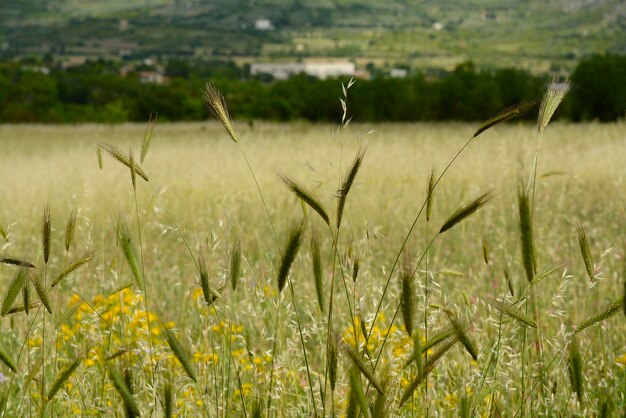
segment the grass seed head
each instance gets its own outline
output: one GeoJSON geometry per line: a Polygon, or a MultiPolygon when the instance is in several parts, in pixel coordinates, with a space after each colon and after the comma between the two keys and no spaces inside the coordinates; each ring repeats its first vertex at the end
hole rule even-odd
{"type": "Polygon", "coordinates": [[[427,193],[426,210],[426,217],[427,221],[430,221],[432,213],[432,209],[434,198],[434,193],[436,181],[436,172],[433,166],[430,173],[428,183],[427,193]]]}
{"type": "Polygon", "coordinates": [[[579,403],[582,403],[583,391],[582,357],[579,348],[576,335],[574,333],[568,347],[568,371],[573,392],[576,393],[579,403]]]}
{"type": "Polygon", "coordinates": [[[50,252],[51,230],[51,223],[50,208],[48,204],[44,208],[44,212],[42,217],[41,226],[41,232],[43,253],[44,263],[48,263],[50,252]]]}
{"type": "Polygon", "coordinates": [[[533,234],[533,228],[532,213],[529,196],[525,189],[525,184],[521,181],[518,190],[518,200],[519,222],[521,245],[521,251],[523,264],[528,282],[531,283],[536,274],[536,258],[533,234]]]}
{"type": "Polygon", "coordinates": [[[485,131],[502,122],[531,113],[537,106],[539,100],[533,100],[519,103],[510,107],[504,109],[496,115],[483,123],[472,136],[476,137],[485,131]]]}
{"type": "Polygon", "coordinates": [[[541,134],[550,121],[554,113],[572,86],[572,82],[569,79],[561,80],[555,77],[549,84],[545,92],[540,105],[537,122],[537,127],[539,132],[541,134]]]}
{"type": "Polygon", "coordinates": [[[287,245],[282,257],[279,269],[278,280],[277,279],[279,293],[282,292],[287,280],[291,266],[297,255],[302,239],[304,232],[304,224],[302,223],[292,228],[287,245]]]}
{"type": "Polygon", "coordinates": [[[13,306],[13,305],[23,288],[27,274],[27,270],[22,267],[17,270],[9,286],[3,302],[0,314],[3,316],[5,316],[13,306]]]}
{"type": "Polygon", "coordinates": [[[470,202],[460,207],[451,215],[448,218],[444,223],[439,232],[442,233],[452,228],[474,213],[486,204],[490,200],[494,197],[492,192],[487,192],[470,202]]]}
{"type": "Polygon", "coordinates": [[[232,250],[230,261],[230,274],[232,292],[236,290],[239,280],[241,272],[241,244],[238,239],[232,250]]]}
{"type": "Polygon", "coordinates": [[[65,236],[65,246],[66,252],[69,251],[74,239],[74,235],[76,220],[77,211],[74,209],[71,213],[69,217],[66,225],[65,236]]]}
{"type": "Polygon", "coordinates": [[[209,83],[205,86],[204,96],[203,96],[205,104],[214,118],[220,122],[228,134],[234,142],[238,143],[238,138],[233,126],[231,118],[227,108],[226,103],[222,94],[213,84],[209,83]]]}
{"type": "Polygon", "coordinates": [[[583,226],[582,221],[579,219],[577,227],[577,232],[579,245],[584,264],[589,278],[592,284],[595,280],[594,263],[591,253],[586,233],[583,226]]]}
{"type": "Polygon", "coordinates": [[[140,158],[140,162],[143,163],[148,151],[153,135],[153,131],[157,121],[158,114],[159,113],[155,112],[150,114],[148,123],[144,132],[142,145],[140,158]]]}
{"type": "Polygon", "coordinates": [[[320,201],[317,197],[313,192],[290,178],[286,176],[280,176],[282,180],[287,186],[301,201],[305,203],[310,207],[316,212],[317,212],[327,225],[329,225],[329,217],[326,210],[320,201]]]}
{"type": "Polygon", "coordinates": [[[314,230],[312,235],[311,242],[311,259],[312,263],[314,280],[315,284],[317,300],[320,312],[324,312],[323,280],[322,278],[323,274],[319,240],[319,237],[316,231],[314,230]]]}
{"type": "Polygon", "coordinates": [[[354,181],[362,163],[365,153],[365,149],[361,148],[357,153],[351,165],[345,175],[342,184],[337,193],[337,213],[336,225],[339,230],[343,216],[344,209],[347,197],[354,183],[354,181]]]}

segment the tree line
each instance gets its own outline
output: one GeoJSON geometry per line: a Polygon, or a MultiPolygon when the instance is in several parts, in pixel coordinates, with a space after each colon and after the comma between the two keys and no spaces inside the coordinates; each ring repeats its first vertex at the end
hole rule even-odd
{"type": "MultiPolygon", "coordinates": [[[[224,93],[233,117],[237,119],[258,119],[282,121],[300,120],[337,122],[342,112],[338,98],[341,94],[340,82],[346,83],[347,79],[319,80],[302,74],[286,80],[272,80],[267,77],[250,77],[247,71],[230,63],[190,63],[175,61],[168,63],[165,73],[169,78],[165,84],[143,83],[138,70],[121,76],[119,63],[97,60],[73,68],[44,67],[22,62],[0,62],[0,123],[68,123],[91,122],[112,123],[147,120],[149,113],[158,112],[160,121],[206,120],[208,112],[202,101],[202,91],[207,81],[211,81],[224,93]]],[[[359,80],[348,94],[349,113],[360,122],[402,121],[485,120],[506,106],[540,97],[550,77],[534,75],[519,69],[482,70],[469,62],[458,66],[451,72],[438,75],[417,73],[405,78],[376,77],[370,80],[359,80]]],[[[582,60],[570,76],[575,86],[559,110],[558,116],[573,121],[599,120],[610,121],[625,117],[626,105],[626,56],[598,55],[582,60]]]]}

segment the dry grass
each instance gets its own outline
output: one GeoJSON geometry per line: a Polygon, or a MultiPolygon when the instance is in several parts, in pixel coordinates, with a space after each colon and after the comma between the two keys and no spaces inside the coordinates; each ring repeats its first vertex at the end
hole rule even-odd
{"type": "MultiPolygon", "coordinates": [[[[419,204],[426,199],[432,166],[440,170],[477,127],[469,124],[379,125],[376,134],[365,136],[372,126],[353,124],[343,131],[343,162],[330,126],[309,124],[233,126],[239,144],[233,144],[217,123],[157,125],[140,173],[133,157],[105,158],[100,171],[95,143],[108,141],[118,150],[141,149],[146,126],[0,126],[5,151],[0,158],[0,226],[7,236],[0,239],[3,314],[19,309],[18,295],[30,280],[36,292],[28,318],[21,312],[3,318],[0,345],[1,373],[10,379],[0,384],[0,396],[13,384],[32,388],[7,400],[7,410],[22,416],[38,412],[38,379],[44,369],[49,383],[47,412],[56,416],[122,413],[231,416],[266,412],[268,381],[273,381],[271,416],[314,415],[300,338],[308,350],[315,402],[322,404],[326,334],[323,296],[328,299],[332,253],[330,238],[319,232],[311,254],[293,251],[286,262],[277,246],[256,188],[236,147],[241,143],[260,184],[281,243],[288,243],[293,220],[307,219],[307,229],[296,226],[298,244],[315,230],[326,231],[331,213],[324,220],[286,188],[276,172],[292,175],[325,208],[333,208],[352,155],[357,155],[359,174],[349,183],[350,196],[342,211],[333,328],[346,346],[334,355],[331,379],[335,411],[343,414],[352,400],[362,410],[364,401],[386,400],[372,405],[393,415],[412,416],[472,408],[487,414],[496,404],[504,416],[514,416],[520,404],[521,324],[542,329],[545,374],[555,389],[554,398],[546,395],[553,387],[535,387],[539,372],[532,368],[526,387],[539,414],[580,414],[600,409],[601,399],[612,399],[614,411],[624,408],[626,391],[624,317],[614,315],[622,309],[624,248],[625,169],[621,156],[626,153],[626,125],[551,125],[544,131],[532,226],[537,275],[530,285],[515,246],[519,225],[517,178],[534,153],[533,125],[495,126],[481,134],[439,184],[428,215],[439,226],[464,202],[489,189],[496,191],[493,200],[440,237],[428,252],[429,295],[428,340],[415,344],[393,312],[403,292],[417,292],[407,311],[425,312],[422,279],[394,280],[376,323],[371,322],[386,276],[419,204]],[[135,224],[134,194],[128,169],[151,180],[135,184],[143,246],[133,238],[137,232],[117,225],[135,224]],[[17,277],[17,264],[42,267],[45,260],[51,283],[60,277],[53,291],[46,289],[40,270],[17,277]],[[505,299],[510,287],[513,301],[532,295],[539,317],[532,317],[505,299]],[[39,298],[53,317],[47,324],[46,343],[36,339],[41,334],[39,298]],[[585,224],[585,246],[594,263],[582,258],[577,219],[585,224]],[[567,320],[577,325],[578,353],[572,354],[571,329],[562,325],[567,320]],[[50,217],[42,244],[41,207],[49,201],[50,217]],[[289,279],[294,299],[278,295],[289,279]],[[135,287],[133,280],[150,295],[150,308],[135,287]],[[496,364],[489,356],[497,340],[501,346],[496,364]],[[199,284],[196,259],[202,261],[204,286],[199,284]],[[72,220],[70,245],[65,245],[68,217],[72,220]],[[428,354],[428,360],[412,356],[415,347],[428,354]],[[214,286],[222,297],[204,300],[214,286]],[[358,281],[349,280],[353,269],[358,259],[358,281]],[[42,366],[37,364],[43,349],[49,354],[42,366]],[[383,343],[387,346],[379,361],[376,356],[383,343]],[[482,253],[485,240],[489,243],[488,258],[482,253]],[[593,264],[593,287],[587,277],[593,264]],[[456,313],[450,331],[449,311],[456,313]],[[358,152],[367,145],[366,157],[358,152]]],[[[419,256],[435,232],[420,225],[406,247],[419,256]]],[[[423,322],[415,319],[412,335],[421,338],[423,322]]],[[[426,274],[424,264],[416,271],[420,279],[426,274]]],[[[539,361],[532,352],[527,364],[539,361]]]]}

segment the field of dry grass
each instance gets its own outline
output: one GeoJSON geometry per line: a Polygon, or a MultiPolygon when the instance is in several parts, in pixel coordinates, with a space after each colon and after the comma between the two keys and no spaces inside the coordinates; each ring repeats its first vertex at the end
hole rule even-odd
{"type": "MultiPolygon", "coordinates": [[[[95,256],[48,292],[52,315],[35,302],[28,315],[18,312],[3,316],[0,349],[10,359],[1,366],[0,393],[7,416],[36,414],[47,400],[46,415],[163,415],[170,405],[175,416],[243,416],[350,415],[363,405],[356,386],[371,405],[360,414],[377,416],[381,404],[391,416],[525,416],[588,415],[605,407],[614,413],[626,408],[626,324],[621,307],[576,335],[581,361],[572,360],[574,328],[624,294],[626,229],[626,124],[553,124],[545,130],[539,156],[533,220],[537,271],[555,270],[529,286],[520,257],[518,195],[518,179],[528,177],[536,145],[536,128],[530,124],[498,125],[476,138],[445,175],[434,193],[431,221],[420,218],[399,261],[411,270],[419,256],[425,255],[411,280],[413,333],[408,337],[401,308],[403,267],[390,274],[405,237],[427,194],[428,176],[433,168],[439,173],[478,127],[468,124],[351,124],[338,135],[330,125],[257,123],[253,126],[235,124],[241,146],[257,179],[276,231],[276,240],[255,183],[239,149],[216,122],[191,124],[157,124],[143,168],[150,182],[138,178],[135,195],[129,169],[102,151],[103,169],[99,168],[96,145],[105,140],[139,159],[145,125],[0,126],[0,228],[0,254],[19,257],[37,266],[26,275],[31,301],[38,301],[37,280],[52,281],[71,261],[93,249],[95,256]],[[287,188],[278,175],[287,175],[314,192],[334,220],[336,193],[357,151],[363,147],[366,153],[345,205],[340,235],[287,188]],[[455,322],[475,347],[475,361],[463,341],[450,347],[399,408],[404,393],[451,339],[425,350],[419,361],[403,367],[415,350],[449,329],[455,322]],[[337,381],[332,395],[326,368],[328,298],[334,270],[334,332],[339,338],[337,381]],[[457,207],[492,189],[494,196],[483,208],[427,245],[457,207]],[[289,284],[279,293],[277,278],[290,232],[305,219],[303,239],[289,272],[289,284]],[[313,232],[319,236],[324,312],[318,306],[310,248],[313,232]],[[40,220],[46,204],[51,207],[51,260],[43,263],[40,220]],[[139,272],[134,271],[117,237],[120,223],[127,225],[139,272]],[[581,253],[577,226],[580,219],[588,239],[594,279],[590,279],[581,253]],[[503,299],[538,327],[527,326],[488,302],[503,299]],[[221,295],[207,307],[198,265],[204,258],[209,287],[221,295]],[[66,223],[73,209],[77,211],[74,241],[65,251],[66,223]],[[582,391],[571,384],[572,364],[582,367],[582,391]],[[232,272],[238,241],[242,250],[238,274],[232,272]],[[360,359],[354,374],[350,352],[360,359]],[[389,276],[389,289],[380,301],[389,276]],[[233,273],[239,285],[232,290],[233,273]],[[136,284],[137,272],[145,287],[136,284]]],[[[5,297],[20,271],[12,264],[0,266],[0,297],[5,297]]],[[[7,310],[23,303],[21,294],[7,310]]]]}

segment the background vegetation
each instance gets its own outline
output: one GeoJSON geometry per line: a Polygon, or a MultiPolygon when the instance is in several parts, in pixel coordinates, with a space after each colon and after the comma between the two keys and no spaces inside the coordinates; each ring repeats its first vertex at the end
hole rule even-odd
{"type": "MultiPolygon", "coordinates": [[[[243,68],[214,61],[194,64],[179,60],[170,60],[165,73],[172,79],[165,85],[142,83],[136,71],[124,77],[119,75],[120,63],[99,60],[65,70],[54,66],[49,74],[38,72],[40,62],[0,62],[0,122],[37,122],[44,123],[145,121],[152,112],[158,112],[160,120],[201,120],[207,118],[207,111],[202,101],[201,92],[208,78],[214,80],[227,97],[233,117],[237,119],[336,121],[341,113],[336,101],[341,93],[338,80],[320,80],[302,75],[283,81],[273,81],[262,78],[250,79],[243,68]]],[[[517,69],[480,70],[470,62],[458,66],[454,71],[435,77],[417,73],[407,78],[397,79],[380,76],[370,81],[359,80],[349,106],[358,121],[399,121],[486,120],[505,106],[539,97],[548,79],[517,69]]],[[[574,89],[559,111],[559,115],[572,121],[591,120],[609,121],[624,117],[626,98],[626,79],[623,75],[626,56],[597,56],[581,61],[572,74],[574,89]]]]}

